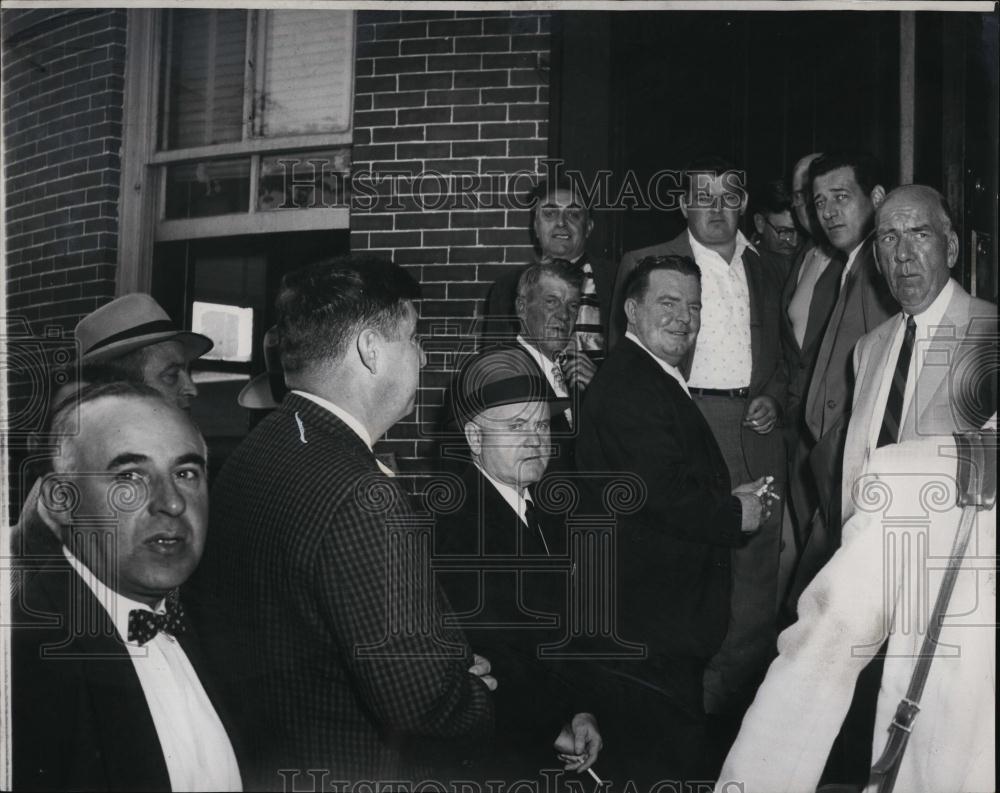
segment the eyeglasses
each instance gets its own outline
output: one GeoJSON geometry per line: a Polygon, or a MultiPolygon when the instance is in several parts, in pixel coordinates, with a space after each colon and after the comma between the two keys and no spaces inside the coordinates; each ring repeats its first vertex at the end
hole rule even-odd
{"type": "Polygon", "coordinates": [[[786,242],[790,242],[795,241],[798,235],[798,229],[787,227],[778,227],[765,218],[765,222],[772,230],[779,239],[786,242]]]}

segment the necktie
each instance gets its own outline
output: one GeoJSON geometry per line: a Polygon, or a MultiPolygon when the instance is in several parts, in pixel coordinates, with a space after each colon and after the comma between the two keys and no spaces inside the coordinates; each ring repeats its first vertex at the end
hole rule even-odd
{"type": "Polygon", "coordinates": [[[593,271],[589,262],[585,261],[582,266],[583,280],[583,288],[581,293],[575,330],[579,348],[586,351],[600,351],[604,349],[604,339],[601,324],[600,311],[593,271]]]}
{"type": "Polygon", "coordinates": [[[525,511],[525,522],[530,531],[536,534],[540,541],[545,551],[546,555],[551,555],[541,527],[535,507],[532,500],[526,496],[524,501],[525,511]]]}
{"type": "Polygon", "coordinates": [[[877,443],[877,448],[898,442],[902,416],[902,409],[909,369],[915,338],[916,325],[913,316],[908,316],[903,340],[891,384],[882,425],[877,443]]]}
{"type": "Polygon", "coordinates": [[[161,631],[176,637],[185,631],[183,608],[175,592],[166,598],[165,613],[160,613],[145,609],[133,609],[129,611],[127,637],[128,641],[136,641],[141,647],[151,640],[161,631]]]}

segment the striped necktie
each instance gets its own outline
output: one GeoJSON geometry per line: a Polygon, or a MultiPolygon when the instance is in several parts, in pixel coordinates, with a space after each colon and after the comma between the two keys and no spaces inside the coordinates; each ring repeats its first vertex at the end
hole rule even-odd
{"type": "Polygon", "coordinates": [[[881,428],[877,443],[877,448],[898,442],[902,416],[902,409],[914,343],[916,327],[914,317],[911,315],[907,317],[905,331],[891,384],[881,428]]]}
{"type": "Polygon", "coordinates": [[[584,260],[582,268],[583,284],[575,329],[575,333],[578,343],[578,348],[585,351],[601,351],[606,347],[602,329],[599,303],[596,291],[596,286],[591,265],[588,261],[584,260]]]}

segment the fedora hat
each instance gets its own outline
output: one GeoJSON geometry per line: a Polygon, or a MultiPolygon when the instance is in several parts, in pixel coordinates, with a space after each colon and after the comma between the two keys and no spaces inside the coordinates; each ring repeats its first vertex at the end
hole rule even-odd
{"type": "Polygon", "coordinates": [[[159,304],[148,294],[135,293],[122,296],[102,306],[81,319],[74,331],[74,336],[79,346],[81,363],[85,364],[106,362],[147,346],[167,341],[177,341],[182,345],[187,362],[201,357],[213,347],[214,343],[209,337],[195,332],[179,330],[159,304]]]}
{"type": "Polygon", "coordinates": [[[450,395],[451,421],[460,428],[486,409],[504,405],[540,401],[548,403],[550,416],[569,408],[570,400],[556,395],[535,363],[522,348],[510,346],[499,346],[484,350],[470,358],[461,368],[452,382],[450,395]]]}
{"type": "Polygon", "coordinates": [[[277,327],[273,326],[264,334],[263,347],[266,371],[253,377],[242,389],[237,400],[240,406],[249,409],[276,409],[288,390],[284,380],[283,370],[281,366],[277,327]]]}

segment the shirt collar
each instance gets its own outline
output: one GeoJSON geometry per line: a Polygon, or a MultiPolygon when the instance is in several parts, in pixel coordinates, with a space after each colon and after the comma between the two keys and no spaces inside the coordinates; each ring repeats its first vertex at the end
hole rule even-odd
{"type": "MultiPolygon", "coordinates": [[[[916,325],[922,336],[926,336],[930,328],[942,325],[945,312],[954,292],[954,280],[949,277],[947,281],[933,302],[922,312],[913,316],[916,325]]],[[[904,318],[907,316],[904,311],[904,318]]]]}
{"type": "Polygon", "coordinates": [[[522,488],[519,493],[517,488],[506,483],[499,481],[488,473],[485,469],[480,466],[478,462],[474,462],[475,466],[487,481],[491,483],[505,501],[515,512],[520,518],[524,519],[524,505],[526,501],[530,500],[526,488],[522,488]]]}
{"type": "Polygon", "coordinates": [[[89,588],[97,600],[111,618],[121,639],[130,645],[138,646],[137,642],[127,642],[128,633],[129,612],[137,609],[162,613],[164,609],[164,600],[160,601],[154,610],[144,603],[138,602],[124,596],[109,587],[102,581],[64,545],[62,549],[65,558],[89,588]]]}
{"type": "Polygon", "coordinates": [[[522,334],[518,334],[516,338],[517,342],[529,353],[538,366],[544,370],[556,363],[545,356],[541,350],[529,342],[522,334]]]}
{"type": "Polygon", "coordinates": [[[645,346],[638,336],[631,331],[627,331],[625,337],[629,339],[647,353],[665,372],[676,380],[688,396],[690,395],[687,384],[679,369],[657,356],[645,346]]]}
{"type": "Polygon", "coordinates": [[[291,392],[305,398],[332,413],[347,425],[365,444],[370,451],[373,447],[373,443],[367,430],[360,420],[341,407],[319,396],[293,388],[291,392]]]}
{"type": "MultiPolygon", "coordinates": [[[[756,254],[758,251],[754,246],[739,229],[736,236],[736,245],[732,261],[741,261],[745,250],[749,249],[756,254]]],[[[717,252],[700,243],[688,229],[687,234],[692,251],[695,257],[713,255],[721,257],[717,252]]]]}

